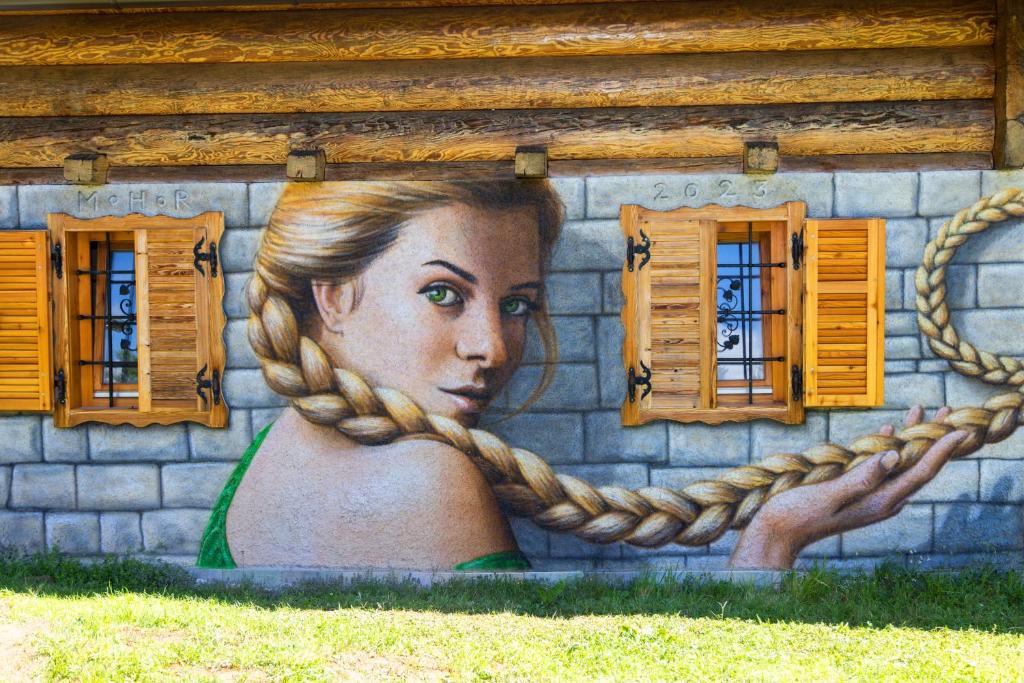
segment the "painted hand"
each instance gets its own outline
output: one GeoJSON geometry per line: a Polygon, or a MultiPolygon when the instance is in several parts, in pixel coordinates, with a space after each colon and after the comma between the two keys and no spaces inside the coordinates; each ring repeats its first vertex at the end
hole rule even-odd
{"type": "MultiPolygon", "coordinates": [[[[910,495],[918,490],[938,473],[967,434],[963,431],[955,431],[940,439],[909,469],[889,479],[890,473],[900,460],[897,451],[880,452],[834,480],[794,488],[778,494],[765,502],[741,534],[730,561],[731,568],[785,569],[791,568],[799,552],[809,544],[834,534],[868,525],[894,516],[900,512],[910,495]]],[[[910,427],[921,422],[924,412],[919,406],[909,410],[904,423],[910,427]]],[[[944,419],[951,409],[942,407],[935,415],[936,420],[944,419]]],[[[895,431],[890,424],[880,430],[882,435],[892,435],[895,431]]]]}

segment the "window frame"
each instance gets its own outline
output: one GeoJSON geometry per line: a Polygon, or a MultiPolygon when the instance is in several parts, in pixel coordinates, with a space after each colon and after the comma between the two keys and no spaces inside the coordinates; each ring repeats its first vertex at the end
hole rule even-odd
{"type": "MultiPolygon", "coordinates": [[[[762,316],[762,328],[761,335],[763,355],[768,356],[773,353],[773,349],[780,347],[780,336],[784,331],[784,322],[776,315],[762,316]]],[[[772,268],[761,267],[759,275],[760,287],[760,310],[777,308],[780,293],[778,283],[773,276],[772,268]]],[[[759,262],[772,262],[781,256],[772,240],[773,228],[758,222],[752,229],[759,246],[759,262]]],[[[782,379],[776,366],[766,363],[764,377],[752,382],[753,387],[759,389],[770,388],[768,393],[756,392],[757,403],[765,403],[766,396],[776,401],[780,393],[778,387],[782,379]]],[[[746,244],[746,223],[719,222],[717,244],[746,244]]],[[[742,389],[748,385],[747,381],[742,379],[719,379],[716,371],[714,380],[716,389],[727,388],[742,389]]],[[[716,391],[717,401],[721,402],[724,396],[726,404],[738,402],[730,397],[744,395],[742,391],[724,393],[716,391]]]]}
{"type": "MultiPolygon", "coordinates": [[[[131,231],[103,231],[91,233],[85,232],[76,233],[76,270],[92,270],[91,253],[91,242],[97,242],[98,263],[102,263],[105,256],[106,246],[104,236],[109,233],[111,237],[111,249],[117,251],[129,250],[135,253],[134,239],[131,231]]],[[[78,277],[78,295],[77,312],[93,310],[98,317],[104,315],[106,297],[98,295],[110,284],[105,274],[73,274],[69,272],[66,277],[78,277]],[[94,305],[89,299],[94,295],[100,296],[94,305]]],[[[109,408],[108,401],[98,394],[107,392],[107,385],[103,380],[104,367],[100,365],[80,366],[81,398],[84,406],[109,408]]],[[[78,355],[96,359],[101,358],[103,354],[104,325],[96,325],[97,320],[79,320],[79,339],[84,341],[78,355]]],[[[114,383],[114,393],[136,392],[136,397],[114,396],[114,408],[138,409],[138,380],[134,383],[114,383]]],[[[138,269],[138,258],[133,266],[138,269]]]]}
{"type": "MultiPolygon", "coordinates": [[[[795,267],[793,253],[789,246],[793,237],[801,234],[806,214],[806,203],[793,200],[772,208],[728,207],[712,204],[697,208],[683,208],[667,211],[650,210],[636,205],[622,205],[620,216],[622,228],[627,236],[637,235],[644,220],[671,221],[713,221],[718,224],[739,223],[769,224],[773,260],[779,253],[787,266],[772,275],[771,287],[785,307],[782,326],[772,337],[773,342],[781,344],[780,353],[785,360],[773,369],[771,402],[738,405],[726,394],[717,394],[717,354],[713,347],[704,361],[711,368],[701,369],[701,381],[716,383],[705,390],[709,396],[708,406],[667,411],[646,410],[642,400],[623,402],[621,414],[623,425],[638,425],[658,419],[712,424],[767,419],[789,424],[803,424],[805,414],[803,401],[793,382],[793,368],[802,369],[803,359],[803,273],[795,267]]],[[[638,331],[629,317],[641,307],[635,287],[626,283],[630,275],[623,266],[623,292],[626,302],[621,315],[626,328],[623,351],[627,370],[643,351],[637,347],[638,331]]],[[[716,266],[701,273],[703,285],[708,286],[707,278],[717,278],[716,266]]],[[[717,265],[717,237],[714,243],[701,248],[715,250],[708,260],[717,265]]],[[[652,391],[657,391],[657,373],[652,378],[652,391]]],[[[712,308],[717,316],[717,296],[713,296],[712,308]]],[[[652,245],[652,254],[656,253],[657,246],[652,245]]]]}
{"type": "MultiPolygon", "coordinates": [[[[142,426],[150,424],[170,424],[189,421],[212,427],[227,427],[228,410],[222,391],[219,402],[208,400],[206,408],[199,398],[155,405],[148,395],[151,380],[149,299],[154,290],[150,289],[148,244],[150,235],[163,231],[192,231],[205,237],[207,245],[220,243],[223,232],[223,212],[207,212],[191,218],[177,218],[136,214],[83,219],[60,213],[47,214],[51,242],[62,249],[64,265],[62,277],[55,281],[53,301],[54,339],[54,368],[65,371],[66,401],[54,403],[54,424],[58,427],[71,427],[88,422],[142,426]],[[137,338],[138,342],[138,397],[116,397],[112,408],[105,399],[95,397],[97,377],[93,367],[79,363],[87,350],[91,354],[96,350],[91,327],[76,318],[84,305],[88,311],[90,293],[82,287],[92,285],[91,275],[84,277],[77,271],[90,268],[89,240],[106,233],[123,243],[128,234],[135,253],[137,338]]],[[[224,278],[220,272],[215,278],[207,261],[206,275],[195,280],[196,360],[207,360],[207,379],[216,370],[222,379],[226,360],[223,336],[226,320],[223,308],[224,278]]],[[[182,251],[182,258],[191,262],[194,254],[182,251]]]]}

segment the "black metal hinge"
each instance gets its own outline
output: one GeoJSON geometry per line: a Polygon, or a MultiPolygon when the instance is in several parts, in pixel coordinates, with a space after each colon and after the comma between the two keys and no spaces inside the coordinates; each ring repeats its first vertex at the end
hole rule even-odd
{"type": "Polygon", "coordinates": [[[796,271],[800,269],[804,251],[804,230],[801,229],[800,233],[793,233],[791,236],[791,251],[793,266],[796,271]]]}
{"type": "Polygon", "coordinates": [[[628,368],[628,379],[627,377],[629,402],[632,403],[636,401],[636,389],[638,385],[644,387],[640,397],[641,400],[647,396],[652,390],[651,378],[652,374],[650,369],[640,360],[640,365],[643,372],[643,376],[638,376],[634,367],[628,368]]]}
{"type": "Polygon", "coordinates": [[[62,277],[63,264],[62,249],[62,245],[58,242],[51,247],[51,263],[55,271],[56,277],[61,280],[62,277]]]}
{"type": "Polygon", "coordinates": [[[791,382],[793,398],[795,399],[799,399],[803,397],[803,378],[802,367],[798,365],[791,365],[791,382]]]}
{"type": "Polygon", "coordinates": [[[202,400],[205,408],[209,408],[209,401],[204,390],[212,390],[214,406],[220,404],[221,389],[220,376],[218,369],[214,369],[212,373],[212,379],[204,379],[208,366],[204,364],[200,371],[196,374],[196,393],[202,400]]]}
{"type": "Polygon", "coordinates": [[[209,262],[212,277],[217,277],[218,267],[218,262],[217,247],[216,243],[211,241],[206,253],[201,252],[205,239],[204,235],[195,245],[193,249],[194,259],[194,266],[201,274],[206,275],[201,262],[209,262]]]}
{"type": "Polygon", "coordinates": [[[58,369],[54,377],[54,387],[55,399],[59,404],[64,405],[66,402],[66,381],[65,374],[63,369],[58,369]]]}
{"type": "Polygon", "coordinates": [[[628,271],[633,273],[635,257],[638,253],[642,255],[642,259],[637,267],[641,269],[648,263],[651,257],[650,249],[651,243],[649,239],[641,229],[639,234],[643,243],[638,246],[632,236],[628,237],[627,242],[627,251],[626,258],[628,271]]]}

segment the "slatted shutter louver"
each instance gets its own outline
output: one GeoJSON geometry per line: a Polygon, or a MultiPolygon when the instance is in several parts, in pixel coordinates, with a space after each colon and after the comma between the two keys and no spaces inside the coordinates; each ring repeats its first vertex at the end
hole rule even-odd
{"type": "Polygon", "coordinates": [[[807,220],[805,237],[806,253],[804,338],[804,404],[810,407],[856,406],[865,407],[883,405],[884,325],[885,223],[879,219],[807,220]]]}
{"type": "Polygon", "coordinates": [[[46,233],[42,231],[0,231],[0,410],[51,410],[53,375],[51,368],[49,301],[49,253],[46,233]]]}
{"type": "Polygon", "coordinates": [[[200,329],[198,310],[203,298],[204,278],[193,265],[192,248],[206,233],[201,229],[147,231],[145,235],[146,287],[140,289],[140,298],[145,297],[147,328],[145,338],[149,369],[140,380],[148,386],[151,407],[172,407],[183,402],[196,404],[196,409],[202,409],[196,390],[196,374],[204,366],[209,366],[200,329]]]}
{"type": "Polygon", "coordinates": [[[708,220],[663,220],[634,206],[624,206],[622,223],[627,239],[632,237],[634,244],[642,246],[647,238],[650,243],[650,260],[642,266],[643,251],[636,255],[632,272],[626,264],[623,271],[623,290],[625,301],[622,316],[625,332],[624,353],[627,364],[641,380],[650,369],[650,391],[644,396],[645,384],[636,384],[631,401],[628,396],[622,407],[623,424],[634,425],[657,419],[673,419],[679,411],[714,407],[713,383],[714,363],[713,343],[714,305],[714,288],[716,222],[708,220]]]}

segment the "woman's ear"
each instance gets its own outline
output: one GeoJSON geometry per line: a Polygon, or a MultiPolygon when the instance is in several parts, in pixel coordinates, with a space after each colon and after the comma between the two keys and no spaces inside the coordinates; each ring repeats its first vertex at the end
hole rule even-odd
{"type": "Polygon", "coordinates": [[[337,333],[342,333],[346,319],[356,306],[356,286],[354,280],[350,280],[340,283],[336,283],[314,280],[312,284],[313,297],[315,301],[325,329],[337,333]]]}

